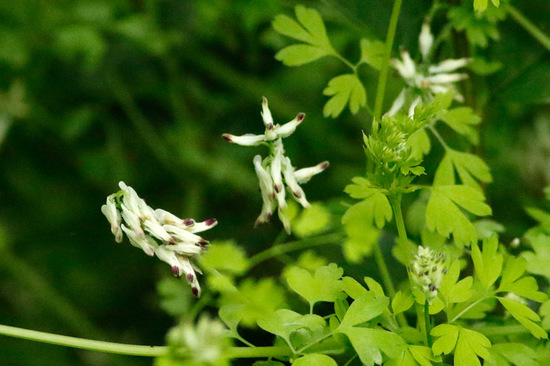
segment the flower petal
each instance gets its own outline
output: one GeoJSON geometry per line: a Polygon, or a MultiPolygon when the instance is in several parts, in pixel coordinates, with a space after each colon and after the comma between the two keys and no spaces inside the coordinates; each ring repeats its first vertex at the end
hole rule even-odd
{"type": "Polygon", "coordinates": [[[265,135],[261,135],[247,134],[241,136],[237,136],[229,134],[223,134],[222,136],[226,141],[238,144],[238,145],[247,146],[255,146],[259,145],[265,141],[265,135]]]}
{"type": "Polygon", "coordinates": [[[325,161],[320,163],[315,166],[306,168],[303,168],[294,172],[294,176],[298,184],[300,184],[307,183],[313,176],[322,172],[330,165],[328,161],[325,161]]]}

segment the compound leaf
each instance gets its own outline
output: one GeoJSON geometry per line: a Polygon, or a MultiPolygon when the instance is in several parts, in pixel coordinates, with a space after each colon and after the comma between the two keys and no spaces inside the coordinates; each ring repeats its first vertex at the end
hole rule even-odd
{"type": "Polygon", "coordinates": [[[372,41],[365,39],[361,39],[360,44],[361,55],[360,62],[366,63],[375,69],[379,70],[382,65],[382,61],[384,57],[384,50],[385,46],[383,42],[379,41],[372,41]]]}
{"type": "Polygon", "coordinates": [[[389,304],[389,299],[386,297],[375,297],[374,293],[370,292],[366,292],[354,300],[347,311],[341,325],[342,328],[351,327],[368,321],[382,314],[387,308],[389,304]]]}
{"type": "Polygon", "coordinates": [[[481,252],[476,242],[472,247],[472,254],[471,254],[475,269],[476,276],[487,290],[493,285],[500,275],[502,270],[503,260],[504,259],[502,254],[497,253],[498,247],[498,239],[495,234],[488,239],[483,241],[483,248],[481,252]]]}
{"type": "Polygon", "coordinates": [[[458,107],[447,110],[441,112],[438,116],[441,120],[456,132],[466,137],[474,145],[479,145],[479,131],[474,127],[481,122],[481,118],[475,114],[470,107],[458,107]]]}
{"type": "Polygon", "coordinates": [[[334,302],[343,289],[341,278],[343,274],[343,269],[338,267],[336,264],[332,263],[331,264],[317,268],[313,276],[308,270],[297,267],[292,267],[287,273],[286,278],[287,282],[291,289],[307,300],[312,308],[316,302],[323,301],[334,302]]]}
{"type": "Polygon", "coordinates": [[[356,114],[360,108],[365,106],[367,102],[367,96],[366,91],[361,82],[355,74],[344,74],[335,77],[329,81],[328,86],[323,90],[323,94],[331,97],[324,106],[323,111],[323,115],[326,117],[336,118],[343,110],[348,102],[350,110],[353,114],[356,114]]]}
{"type": "Polygon", "coordinates": [[[480,333],[472,330],[466,329],[460,326],[448,324],[441,324],[432,329],[430,334],[435,337],[440,337],[433,343],[432,350],[435,355],[448,354],[454,350],[454,366],[466,366],[481,365],[478,356],[484,359],[491,358],[488,349],[491,345],[489,339],[480,333]]]}
{"type": "Polygon", "coordinates": [[[355,327],[345,327],[339,331],[347,336],[363,364],[369,366],[382,363],[382,352],[391,358],[397,358],[401,356],[406,347],[404,340],[398,334],[381,329],[355,327]]]}
{"type": "Polygon", "coordinates": [[[530,331],[533,336],[539,339],[547,339],[548,336],[545,330],[534,322],[540,322],[540,316],[532,310],[526,305],[520,302],[510,298],[498,297],[497,298],[499,301],[517,321],[530,331]]]}

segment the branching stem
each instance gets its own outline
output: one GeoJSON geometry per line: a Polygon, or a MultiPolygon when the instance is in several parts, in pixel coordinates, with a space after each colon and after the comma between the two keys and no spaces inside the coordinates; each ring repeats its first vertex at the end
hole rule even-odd
{"type": "Polygon", "coordinates": [[[373,125],[373,130],[377,130],[378,122],[381,119],[384,98],[390,59],[398,21],[402,0],[395,0],[394,2],[388,30],[385,44],[384,55],[382,62],[379,80],[378,82],[377,91],[375,102],[373,125]]]}
{"type": "Polygon", "coordinates": [[[542,45],[548,50],[550,51],[550,37],[547,35],[539,28],[527,18],[517,9],[511,5],[507,4],[505,8],[508,13],[513,19],[529,33],[542,45]]]}

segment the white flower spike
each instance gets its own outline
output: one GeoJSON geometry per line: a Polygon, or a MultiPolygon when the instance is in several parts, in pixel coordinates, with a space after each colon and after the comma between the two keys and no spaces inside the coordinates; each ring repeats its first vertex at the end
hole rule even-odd
{"type": "Polygon", "coordinates": [[[122,242],[124,232],[132,245],[142,249],[147,255],[152,256],[156,255],[159,259],[169,264],[174,274],[179,277],[185,275],[186,281],[190,284],[193,294],[198,297],[202,292],[195,272],[201,271],[191,262],[206,250],[209,242],[195,233],[210,229],[217,224],[217,220],[211,219],[201,222],[196,222],[192,219],[182,219],[162,209],[154,210],[141,199],[133,189],[120,181],[119,186],[122,190],[107,197],[107,203],[100,208],[111,225],[111,230],[117,242],[122,242]]]}
{"type": "Polygon", "coordinates": [[[394,102],[387,115],[391,116],[406,108],[409,116],[413,115],[415,106],[421,101],[426,102],[432,100],[434,95],[452,92],[456,101],[462,101],[463,97],[458,92],[454,84],[459,81],[466,79],[468,75],[464,73],[454,72],[468,65],[473,60],[469,58],[449,59],[434,65],[429,64],[429,58],[434,42],[433,34],[431,33],[429,23],[425,22],[422,27],[419,37],[419,47],[422,58],[422,62],[417,65],[412,59],[408,51],[401,51],[401,59],[391,59],[391,65],[396,69],[407,85],[401,92],[394,102]]]}
{"type": "Polygon", "coordinates": [[[282,138],[290,136],[302,122],[305,117],[305,113],[300,113],[291,121],[283,125],[275,124],[269,108],[267,99],[263,96],[261,114],[265,129],[264,134],[258,135],[249,134],[238,136],[227,134],[221,135],[225,140],[244,146],[253,146],[263,144],[269,147],[271,153],[263,159],[260,155],[256,155],[253,160],[254,167],[259,180],[260,191],[262,196],[263,204],[261,213],[257,219],[255,225],[261,224],[270,221],[274,211],[278,209],[278,215],[286,231],[290,233],[290,220],[287,213],[286,193],[285,184],[295,200],[305,208],[310,206],[303,190],[299,185],[307,182],[315,175],[325,170],[330,164],[326,161],[315,166],[298,170],[293,167],[290,160],[285,154],[282,138]]]}

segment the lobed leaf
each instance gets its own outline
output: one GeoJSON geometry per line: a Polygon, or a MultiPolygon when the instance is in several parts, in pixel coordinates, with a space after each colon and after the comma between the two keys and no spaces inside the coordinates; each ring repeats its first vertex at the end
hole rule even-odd
{"type": "Polygon", "coordinates": [[[490,351],[492,358],[485,361],[485,366],[536,366],[541,364],[538,361],[537,353],[535,350],[524,344],[518,343],[499,343],[501,344],[496,344],[491,347],[490,351]]]}
{"type": "Polygon", "coordinates": [[[382,64],[383,60],[385,51],[385,44],[380,41],[371,41],[367,39],[361,39],[360,44],[361,55],[360,58],[360,62],[366,63],[375,69],[380,71],[382,64]]]}
{"type": "Polygon", "coordinates": [[[389,299],[386,297],[376,297],[372,292],[368,292],[355,299],[354,301],[350,306],[346,313],[341,325],[342,328],[352,327],[359,324],[366,322],[382,314],[387,308],[389,304],[389,299]]]}
{"type": "Polygon", "coordinates": [[[338,267],[336,264],[332,263],[329,265],[317,268],[313,276],[307,270],[297,267],[293,267],[287,272],[286,279],[290,288],[308,301],[311,309],[316,302],[323,301],[334,302],[343,290],[341,278],[343,274],[343,269],[338,267]]]}
{"type": "Polygon", "coordinates": [[[512,299],[501,297],[496,297],[499,301],[517,321],[530,331],[533,336],[539,339],[547,339],[548,336],[545,330],[534,322],[540,322],[540,316],[532,310],[526,305],[522,303],[512,299]]]}
{"type": "Polygon", "coordinates": [[[481,252],[476,242],[473,244],[471,256],[474,264],[476,276],[481,282],[486,289],[488,289],[493,285],[500,275],[502,270],[503,260],[504,259],[503,255],[497,253],[498,247],[498,239],[496,235],[492,235],[488,240],[484,240],[483,245],[483,249],[481,252]]]}
{"type": "Polygon", "coordinates": [[[331,97],[324,106],[323,111],[323,115],[326,117],[336,118],[343,110],[348,103],[348,101],[350,110],[354,115],[358,112],[360,108],[365,106],[367,102],[367,96],[366,91],[356,74],[344,74],[335,77],[330,80],[327,87],[323,90],[323,94],[331,97]]]}
{"type": "Polygon", "coordinates": [[[363,364],[369,366],[376,364],[383,364],[382,352],[391,358],[397,358],[402,355],[406,347],[404,340],[398,334],[381,329],[377,329],[356,327],[345,327],[339,331],[347,336],[363,364]]]}
{"type": "Polygon", "coordinates": [[[426,208],[426,223],[429,230],[436,231],[443,236],[447,237],[452,233],[457,244],[461,245],[473,243],[477,240],[477,231],[473,225],[461,211],[457,205],[474,214],[479,216],[483,216],[491,214],[491,208],[485,204],[483,194],[474,188],[463,185],[448,185],[444,186],[434,186],[426,208]]]}
{"type": "Polygon", "coordinates": [[[466,137],[474,145],[479,145],[479,133],[475,126],[479,125],[481,121],[480,117],[476,115],[470,107],[458,107],[442,111],[438,116],[441,120],[456,132],[466,137]]]}
{"type": "Polygon", "coordinates": [[[484,359],[490,359],[488,348],[492,346],[490,340],[480,333],[472,330],[466,329],[460,326],[448,324],[442,324],[433,328],[430,334],[435,337],[440,337],[432,344],[432,350],[435,355],[445,354],[449,354],[454,351],[454,366],[468,366],[481,365],[478,356],[484,359]]]}

